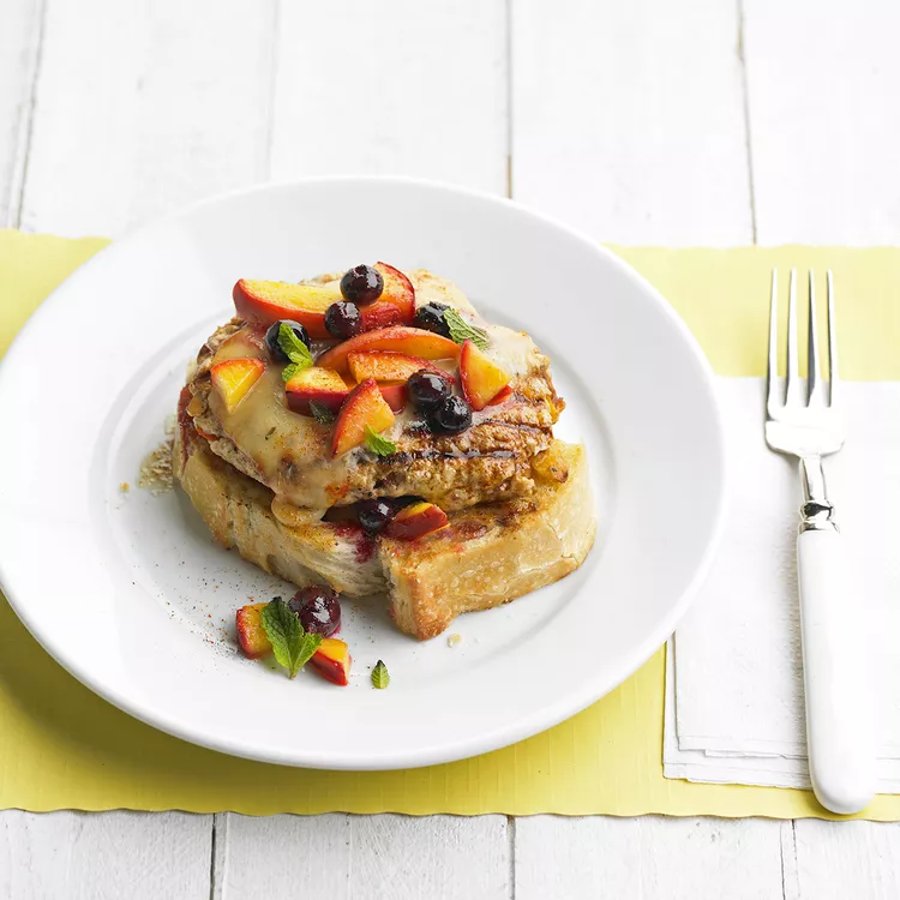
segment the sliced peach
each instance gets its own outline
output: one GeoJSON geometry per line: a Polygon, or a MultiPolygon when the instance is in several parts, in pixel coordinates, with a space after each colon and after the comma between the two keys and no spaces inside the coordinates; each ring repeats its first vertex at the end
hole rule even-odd
{"type": "Polygon", "coordinates": [[[421,329],[400,325],[396,325],[360,334],[338,344],[321,355],[317,361],[317,365],[343,372],[347,371],[349,366],[349,354],[374,351],[391,351],[402,354],[420,357],[429,360],[449,358],[456,358],[460,349],[459,345],[440,335],[421,329]]]}
{"type": "Polygon", "coordinates": [[[243,606],[236,611],[236,629],[238,641],[243,654],[249,659],[257,659],[265,656],[271,652],[272,648],[262,623],[261,614],[267,603],[257,603],[243,606]]]}
{"type": "Polygon", "coordinates": [[[292,411],[305,415],[310,415],[310,402],[315,401],[333,412],[337,413],[350,391],[343,378],[334,370],[314,366],[298,371],[285,385],[285,393],[288,406],[292,411]]]}
{"type": "Polygon", "coordinates": [[[463,393],[473,410],[483,410],[508,384],[510,379],[508,374],[491,360],[471,341],[467,340],[462,345],[459,364],[461,385],[463,393]]]}
{"type": "Polygon", "coordinates": [[[374,379],[367,379],[355,387],[349,394],[341,407],[335,423],[332,438],[332,456],[338,456],[364,443],[367,426],[376,432],[381,432],[392,425],[395,417],[390,407],[383,397],[374,379]]]}
{"type": "Polygon", "coordinates": [[[383,262],[377,262],[374,267],[382,276],[384,285],[383,292],[376,303],[360,307],[362,331],[369,331],[397,324],[408,325],[412,323],[415,313],[415,291],[407,276],[397,269],[383,262]]]}
{"type": "Polygon", "coordinates": [[[340,686],[346,686],[349,681],[350,668],[352,661],[348,646],[344,641],[334,638],[324,638],[310,660],[310,664],[316,672],[326,679],[340,686]]]}
{"type": "Polygon", "coordinates": [[[436,505],[425,501],[419,501],[401,509],[388,524],[384,531],[386,537],[409,541],[440,529],[448,525],[448,518],[445,512],[436,505]]]}
{"type": "Polygon", "coordinates": [[[213,386],[221,397],[228,413],[232,413],[257,382],[265,370],[265,365],[263,361],[257,358],[240,357],[225,360],[212,366],[210,370],[211,381],[213,386]]]}
{"type": "Polygon", "coordinates": [[[282,319],[289,319],[302,323],[313,339],[326,339],[330,336],[324,326],[324,314],[330,305],[342,299],[338,282],[320,283],[294,283],[262,280],[240,279],[233,288],[233,298],[236,310],[241,317],[253,321],[269,323],[282,319]]]}
{"type": "Polygon", "coordinates": [[[393,412],[400,412],[405,408],[407,401],[407,391],[405,383],[379,383],[378,386],[382,396],[393,412]]]}
{"type": "Polygon", "coordinates": [[[405,382],[415,373],[423,369],[450,379],[450,375],[426,359],[392,351],[351,352],[348,357],[348,366],[355,380],[361,381],[371,377],[381,382],[405,382]]]}

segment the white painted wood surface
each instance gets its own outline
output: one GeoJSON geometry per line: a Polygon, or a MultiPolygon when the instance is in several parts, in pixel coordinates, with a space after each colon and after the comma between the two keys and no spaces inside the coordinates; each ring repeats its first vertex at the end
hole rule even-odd
{"type": "MultiPolygon", "coordinates": [[[[895,51],[900,9],[893,0],[864,0],[851,4],[764,0],[557,0],[383,0],[192,0],[0,0],[0,222],[58,234],[115,234],[199,197],[259,180],[346,171],[421,175],[513,195],[608,241],[683,245],[789,241],[900,242],[900,56],[895,51]]],[[[855,823],[536,817],[429,818],[329,816],[255,819],[233,815],[0,812],[0,898],[337,896],[342,897],[684,897],[883,898],[900,896],[900,825],[855,823]]]]}

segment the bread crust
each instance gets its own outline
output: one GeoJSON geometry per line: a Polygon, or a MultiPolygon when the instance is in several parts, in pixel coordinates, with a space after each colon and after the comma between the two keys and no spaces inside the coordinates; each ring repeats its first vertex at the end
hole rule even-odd
{"type": "Polygon", "coordinates": [[[450,514],[450,527],[412,541],[367,538],[360,530],[320,521],[318,512],[281,508],[269,489],[245,475],[214,454],[184,416],[173,446],[173,473],[217,541],[263,569],[300,586],[325,582],[348,597],[383,596],[399,630],[423,640],[441,634],[459,613],[495,607],[562,578],[580,566],[595,540],[595,514],[584,447],[554,441],[533,492],[525,498],[476,506],[450,514]]]}

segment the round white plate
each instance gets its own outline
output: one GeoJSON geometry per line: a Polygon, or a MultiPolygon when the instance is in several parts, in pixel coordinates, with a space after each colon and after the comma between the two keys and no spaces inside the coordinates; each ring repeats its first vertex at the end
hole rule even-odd
{"type": "Polygon", "coordinates": [[[74,274],[43,304],[10,349],[0,368],[0,408],[6,432],[0,444],[0,584],[19,616],[50,654],[90,688],[134,716],[181,738],[236,755],[287,764],[327,768],[374,769],[430,765],[502,747],[556,724],[601,697],[636,669],[669,636],[706,569],[720,528],[724,474],[722,434],[708,365],[680,319],[641,277],[597,244],[510,202],[424,182],[382,178],[335,178],[256,188],[203,203],[111,245],[74,274]],[[344,602],[344,636],[355,659],[350,687],[337,688],[304,671],[293,682],[270,665],[244,660],[235,649],[233,614],[242,603],[291,593],[291,588],[214,545],[189,503],[177,491],[154,497],[135,486],[141,459],[163,440],[165,419],[174,411],[186,364],[215,326],[231,316],[230,287],[241,276],[291,280],[377,258],[404,268],[427,267],[458,282],[487,317],[527,329],[552,359],[557,386],[569,404],[556,433],[587,444],[599,519],[598,543],[581,569],[560,582],[498,609],[465,615],[443,636],[422,644],[394,631],[383,609],[344,602]],[[374,691],[368,677],[376,660],[384,659],[393,677],[388,690],[374,691]]]}

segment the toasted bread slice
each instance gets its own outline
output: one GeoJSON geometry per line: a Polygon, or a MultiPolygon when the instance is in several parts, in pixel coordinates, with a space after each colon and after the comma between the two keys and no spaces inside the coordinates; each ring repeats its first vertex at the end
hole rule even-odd
{"type": "Polygon", "coordinates": [[[560,579],[582,564],[595,539],[595,517],[584,447],[556,442],[535,463],[537,487],[528,497],[477,506],[451,513],[449,527],[411,541],[369,538],[356,527],[321,521],[320,513],[280,504],[269,490],[215,455],[187,422],[182,422],[173,447],[173,469],[179,482],[217,540],[260,567],[300,586],[325,582],[349,598],[384,595],[399,629],[422,640],[441,634],[459,613],[495,607],[560,579]]]}

